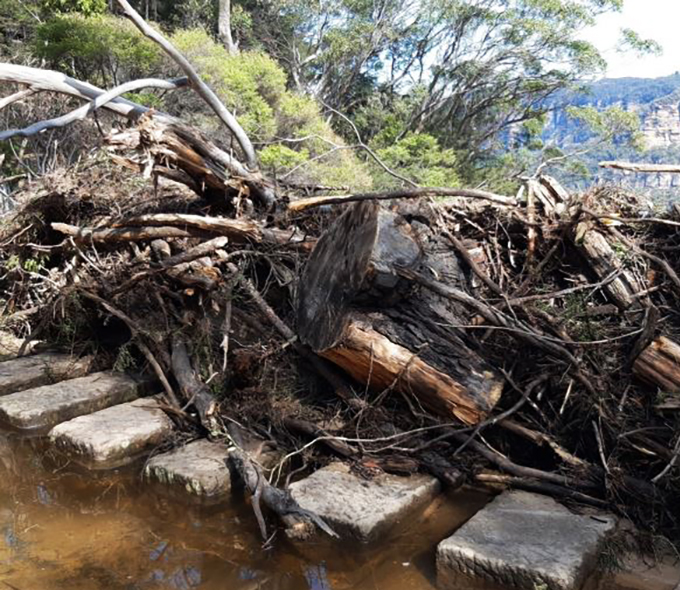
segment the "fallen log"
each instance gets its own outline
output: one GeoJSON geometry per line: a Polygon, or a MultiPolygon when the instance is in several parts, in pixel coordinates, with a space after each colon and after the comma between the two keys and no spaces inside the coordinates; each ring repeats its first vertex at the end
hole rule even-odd
{"type": "Polygon", "coordinates": [[[599,167],[624,171],[640,173],[680,173],[680,166],[676,164],[658,164],[636,163],[613,161],[604,161],[599,163],[599,167]]]}
{"type": "Polygon", "coordinates": [[[298,212],[311,208],[336,204],[345,204],[364,201],[402,199],[412,199],[426,197],[457,197],[484,200],[501,206],[514,207],[518,204],[516,199],[477,189],[459,189],[444,187],[423,187],[419,188],[406,189],[376,193],[365,193],[345,195],[332,195],[311,197],[294,201],[287,206],[290,211],[298,212]]]}
{"type": "Polygon", "coordinates": [[[56,231],[74,238],[77,242],[100,244],[143,241],[170,238],[210,238],[216,236],[228,237],[233,243],[261,243],[279,246],[288,246],[305,251],[311,251],[315,243],[294,230],[283,230],[276,228],[264,228],[252,221],[183,214],[157,214],[140,216],[115,223],[111,226],[90,228],[55,222],[50,225],[56,231]]]}
{"type": "Polygon", "coordinates": [[[504,381],[465,342],[454,326],[461,323],[460,312],[448,300],[432,293],[417,289],[408,281],[400,280],[396,268],[418,268],[422,265],[454,281],[464,279],[450,248],[443,247],[444,259],[437,259],[421,247],[422,236],[416,237],[411,226],[395,215],[380,208],[376,202],[364,201],[349,208],[320,238],[304,271],[299,290],[297,308],[298,337],[318,354],[338,365],[355,379],[378,391],[393,388],[407,396],[414,396],[420,404],[437,414],[450,419],[454,417],[470,425],[484,419],[500,397],[504,381]]]}
{"type": "Polygon", "coordinates": [[[644,349],[633,363],[633,371],[636,376],[660,388],[666,393],[680,393],[680,346],[669,338],[661,336],[644,349]]]}
{"type": "Polygon", "coordinates": [[[611,300],[622,310],[627,309],[634,305],[639,305],[639,298],[635,296],[641,292],[644,288],[633,274],[625,268],[624,263],[603,234],[595,229],[590,221],[581,221],[576,226],[573,236],[574,243],[586,260],[593,271],[602,282],[612,277],[602,288],[611,300]]]}
{"type": "MultiPolygon", "coordinates": [[[[168,170],[182,170],[191,181],[185,183],[194,190],[198,187],[200,193],[212,198],[224,200],[226,194],[252,196],[269,208],[276,202],[273,184],[259,172],[250,170],[226,152],[220,149],[198,130],[176,122],[144,113],[139,119],[136,127],[122,130],[113,130],[105,139],[108,151],[118,157],[126,156],[129,166],[148,173],[152,172],[165,176],[168,170]],[[136,159],[128,156],[131,151],[139,154],[136,159]]],[[[182,176],[173,176],[175,180],[182,182],[182,176]]]]}

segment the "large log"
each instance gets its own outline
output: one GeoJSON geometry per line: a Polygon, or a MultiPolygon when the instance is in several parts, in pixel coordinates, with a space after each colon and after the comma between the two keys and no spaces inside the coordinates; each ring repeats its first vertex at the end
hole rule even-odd
{"type": "Polygon", "coordinates": [[[417,399],[420,404],[438,415],[472,424],[484,419],[500,397],[503,381],[464,341],[464,335],[456,326],[466,322],[454,304],[436,294],[416,288],[412,283],[399,279],[396,269],[405,268],[434,272],[442,279],[459,283],[463,278],[452,250],[443,244],[426,243],[424,228],[415,229],[395,214],[380,208],[376,202],[364,201],[351,206],[323,235],[316,246],[303,274],[298,294],[297,323],[299,339],[320,355],[335,363],[357,380],[375,390],[393,388],[417,399]]]}
{"type": "Polygon", "coordinates": [[[601,281],[607,281],[603,288],[613,303],[623,310],[627,309],[635,304],[639,304],[639,298],[635,296],[644,289],[633,273],[625,269],[624,263],[614,250],[604,234],[593,228],[591,221],[581,221],[576,227],[574,234],[574,243],[586,259],[589,265],[601,281]]]}
{"type": "Polygon", "coordinates": [[[652,342],[638,357],[633,364],[633,371],[640,378],[660,388],[666,393],[680,393],[680,345],[663,336],[652,342]]]}

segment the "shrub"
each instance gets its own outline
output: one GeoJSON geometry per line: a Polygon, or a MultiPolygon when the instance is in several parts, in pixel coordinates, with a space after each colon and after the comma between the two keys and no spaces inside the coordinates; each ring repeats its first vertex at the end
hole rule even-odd
{"type": "Polygon", "coordinates": [[[162,57],[160,50],[154,43],[141,35],[132,23],[122,18],[104,15],[84,16],[77,14],[65,14],[53,18],[38,27],[33,51],[37,56],[45,59],[51,67],[70,73],[74,76],[104,86],[116,85],[130,79],[149,76],[161,69],[162,57]]]}

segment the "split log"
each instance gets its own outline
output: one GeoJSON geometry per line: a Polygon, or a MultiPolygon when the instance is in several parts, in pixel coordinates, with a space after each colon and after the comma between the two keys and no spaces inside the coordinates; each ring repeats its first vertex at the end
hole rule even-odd
{"type": "Polygon", "coordinates": [[[667,393],[680,393],[680,345],[666,337],[662,336],[653,342],[638,356],[633,365],[633,372],[640,378],[660,388],[667,393]]]}
{"type": "Polygon", "coordinates": [[[376,202],[364,201],[352,206],[326,231],[317,244],[302,276],[297,305],[298,337],[318,354],[338,365],[359,382],[368,384],[374,390],[393,388],[408,396],[414,396],[420,404],[439,415],[472,424],[484,419],[500,397],[503,381],[464,341],[462,335],[454,326],[462,323],[460,312],[450,302],[435,294],[416,289],[409,281],[400,280],[396,268],[427,268],[448,280],[461,281],[462,274],[450,249],[444,246],[445,260],[437,260],[422,246],[422,236],[416,236],[412,227],[393,213],[381,209],[376,202]]]}
{"type": "MultiPolygon", "coordinates": [[[[183,171],[190,180],[187,184],[193,190],[199,187],[200,193],[215,199],[224,199],[225,194],[252,196],[270,207],[276,200],[273,184],[259,172],[250,170],[226,152],[220,149],[198,130],[171,120],[161,119],[150,114],[139,117],[136,127],[122,130],[113,130],[105,139],[108,151],[119,156],[135,152],[139,154],[137,159],[127,157],[128,165],[146,173],[154,172],[165,177],[168,170],[183,171]]],[[[181,176],[174,176],[173,180],[183,181],[181,176]]]]}
{"type": "Polygon", "coordinates": [[[611,278],[603,287],[609,298],[622,310],[628,309],[635,304],[639,304],[639,298],[635,296],[645,288],[632,273],[625,269],[623,262],[614,250],[605,236],[600,232],[593,228],[592,223],[588,221],[582,221],[576,225],[574,236],[574,243],[586,260],[591,268],[601,281],[606,281],[611,278]]]}

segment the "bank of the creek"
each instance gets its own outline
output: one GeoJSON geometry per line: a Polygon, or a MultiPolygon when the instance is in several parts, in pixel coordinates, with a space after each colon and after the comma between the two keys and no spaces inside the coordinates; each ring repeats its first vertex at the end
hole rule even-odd
{"type": "MultiPolygon", "coordinates": [[[[249,506],[235,500],[228,505],[206,508],[165,496],[143,485],[139,478],[141,464],[114,471],[92,473],[64,460],[39,438],[25,439],[3,436],[0,440],[0,586],[14,590],[120,590],[153,589],[252,590],[259,589],[302,590],[432,590],[435,586],[435,546],[487,503],[489,496],[468,489],[434,501],[416,522],[407,522],[377,546],[362,546],[354,542],[336,542],[322,538],[313,543],[295,546],[279,538],[273,550],[264,551],[249,506]]],[[[605,585],[612,589],[610,578],[605,585]]]]}

